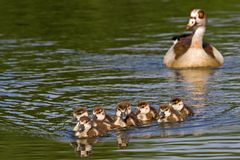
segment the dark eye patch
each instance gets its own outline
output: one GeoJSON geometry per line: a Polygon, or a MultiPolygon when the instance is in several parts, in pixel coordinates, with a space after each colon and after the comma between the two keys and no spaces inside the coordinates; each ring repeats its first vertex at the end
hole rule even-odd
{"type": "Polygon", "coordinates": [[[181,101],[178,100],[176,100],[172,102],[174,103],[172,104],[177,104],[181,101]]]}
{"type": "Polygon", "coordinates": [[[202,19],[203,17],[204,19],[205,14],[203,10],[199,10],[198,13],[198,17],[202,19]]]}

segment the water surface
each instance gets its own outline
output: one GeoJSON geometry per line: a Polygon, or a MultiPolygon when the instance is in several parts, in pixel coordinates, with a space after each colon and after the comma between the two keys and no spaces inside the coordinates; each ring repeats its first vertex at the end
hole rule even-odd
{"type": "Polygon", "coordinates": [[[196,2],[184,1],[149,1],[135,0],[127,1],[91,0],[83,2],[75,0],[71,1],[28,1],[1,0],[0,5],[0,100],[0,154],[2,159],[78,159],[86,153],[78,150],[88,150],[92,159],[236,159],[240,158],[240,135],[239,81],[240,59],[239,52],[240,32],[239,28],[240,16],[239,10],[240,4],[237,0],[211,2],[201,1],[196,2]],[[135,107],[139,100],[146,99],[153,107],[158,108],[160,103],[166,103],[173,96],[181,96],[193,109],[196,115],[181,123],[160,125],[153,123],[149,125],[119,131],[110,132],[105,136],[100,138],[88,140],[77,140],[72,134],[71,130],[74,124],[71,122],[72,110],[76,105],[82,104],[87,106],[90,114],[93,106],[98,104],[103,105],[109,114],[113,115],[116,103],[122,100],[130,100],[135,107]],[[210,42],[224,54],[225,64],[217,69],[209,70],[205,69],[191,70],[171,70],[164,67],[162,63],[162,58],[172,43],[170,38],[174,35],[186,32],[184,28],[191,8],[204,8],[208,15],[208,26],[205,39],[210,42]],[[122,146],[116,142],[123,140],[122,146]]]}

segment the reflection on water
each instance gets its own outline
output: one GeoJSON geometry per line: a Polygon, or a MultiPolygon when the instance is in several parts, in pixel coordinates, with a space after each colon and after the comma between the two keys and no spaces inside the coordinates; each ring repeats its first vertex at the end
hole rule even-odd
{"type": "Polygon", "coordinates": [[[95,142],[96,144],[96,140],[92,138],[90,140],[90,138],[88,139],[78,139],[74,142],[71,142],[71,146],[74,148],[74,152],[75,152],[77,156],[82,157],[87,157],[91,156],[92,152],[92,146],[95,142]]]}
{"type": "Polygon", "coordinates": [[[117,131],[116,135],[117,143],[118,147],[121,149],[127,148],[128,146],[129,141],[129,137],[126,131],[122,130],[118,130],[120,131],[117,131]]]}
{"type": "Polygon", "coordinates": [[[188,84],[190,85],[187,85],[185,90],[191,92],[191,99],[195,101],[200,102],[198,103],[193,106],[200,107],[207,105],[205,104],[204,104],[206,100],[207,89],[207,84],[209,76],[213,74],[214,71],[210,69],[185,69],[183,70],[176,70],[176,75],[180,77],[183,82],[188,84]]]}
{"type": "MultiPolygon", "coordinates": [[[[104,143],[104,141],[100,141],[95,138],[84,138],[80,139],[75,139],[77,140],[70,143],[74,150],[77,156],[82,157],[89,157],[91,156],[93,151],[94,145],[97,145],[99,143],[104,143]]],[[[128,147],[129,139],[130,138],[126,130],[117,130],[115,134],[116,134],[116,146],[120,149],[126,149],[128,147]]]]}

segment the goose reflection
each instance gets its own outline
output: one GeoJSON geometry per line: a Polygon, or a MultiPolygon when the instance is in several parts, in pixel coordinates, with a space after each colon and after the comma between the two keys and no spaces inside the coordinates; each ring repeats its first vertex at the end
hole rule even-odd
{"type": "Polygon", "coordinates": [[[71,142],[71,146],[73,147],[75,152],[77,156],[82,157],[89,157],[92,153],[92,145],[96,143],[96,139],[94,138],[86,138],[84,139],[78,139],[74,142],[71,142]]]}
{"type": "Polygon", "coordinates": [[[191,69],[175,70],[176,76],[182,80],[182,81],[187,83],[188,84],[184,90],[189,91],[190,91],[192,100],[197,101],[200,103],[196,104],[196,107],[200,107],[205,106],[204,101],[206,100],[207,88],[207,83],[209,76],[213,74],[213,70],[209,69],[201,68],[203,69],[191,69]]]}
{"type": "Polygon", "coordinates": [[[119,130],[117,133],[116,137],[117,141],[117,145],[120,149],[124,149],[128,147],[129,139],[129,135],[125,132],[127,131],[119,130]]]}
{"type": "MultiPolygon", "coordinates": [[[[84,157],[82,158],[90,157],[92,155],[92,151],[94,147],[95,143],[96,145],[100,142],[96,139],[98,138],[82,138],[80,139],[76,139],[76,141],[70,143],[71,146],[73,147],[74,151],[78,157],[84,157]]],[[[116,142],[118,148],[121,149],[126,149],[128,146],[129,141],[129,137],[128,133],[124,130],[117,130],[116,135],[116,142]]]]}

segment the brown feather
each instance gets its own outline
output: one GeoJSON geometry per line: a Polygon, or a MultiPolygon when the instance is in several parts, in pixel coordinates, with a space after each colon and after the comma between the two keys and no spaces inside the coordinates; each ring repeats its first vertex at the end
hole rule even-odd
{"type": "MultiPolygon", "coordinates": [[[[189,48],[190,48],[193,35],[194,34],[190,34],[186,36],[180,36],[176,39],[178,39],[178,41],[175,45],[174,47],[175,59],[177,59],[186,53],[189,48]]],[[[202,46],[204,50],[210,57],[215,58],[213,51],[213,50],[212,46],[208,43],[204,41],[202,46]]]]}
{"type": "Polygon", "coordinates": [[[187,52],[187,51],[190,47],[193,34],[191,34],[189,35],[184,37],[180,37],[174,47],[175,59],[177,59],[183,55],[183,54],[187,52]]]}
{"type": "Polygon", "coordinates": [[[142,124],[141,123],[137,118],[135,114],[133,113],[129,113],[131,114],[127,115],[126,119],[125,119],[127,126],[134,126],[142,124]]]}

